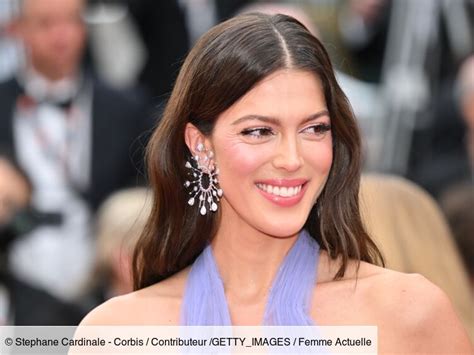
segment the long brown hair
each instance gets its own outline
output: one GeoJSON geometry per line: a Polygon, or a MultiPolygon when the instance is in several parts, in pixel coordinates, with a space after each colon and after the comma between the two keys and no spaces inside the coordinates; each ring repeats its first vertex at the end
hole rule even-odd
{"type": "Polygon", "coordinates": [[[220,213],[211,213],[201,217],[196,207],[187,205],[187,195],[183,184],[187,177],[185,163],[190,154],[184,140],[185,125],[192,122],[205,136],[211,134],[218,116],[232,105],[264,78],[279,69],[290,68],[312,72],[321,80],[331,120],[333,139],[333,162],[327,182],[316,204],[310,213],[305,228],[333,258],[342,255],[342,266],[335,277],[343,277],[349,258],[353,258],[374,263],[382,259],[380,253],[364,229],[359,212],[358,197],[359,192],[361,143],[358,128],[348,101],[336,81],[329,57],[323,46],[300,22],[289,16],[254,13],[235,17],[214,27],[199,40],[184,62],[160,123],[153,135],[147,148],[147,168],[156,201],[145,229],[135,251],[133,265],[135,289],[140,289],[163,279],[190,265],[215,235],[220,219],[220,213]]]}

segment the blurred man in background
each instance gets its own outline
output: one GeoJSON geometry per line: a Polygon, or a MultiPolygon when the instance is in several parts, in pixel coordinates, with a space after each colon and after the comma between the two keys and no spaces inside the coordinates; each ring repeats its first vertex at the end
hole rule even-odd
{"type": "Polygon", "coordinates": [[[0,143],[12,148],[19,163],[29,176],[33,187],[32,206],[42,212],[58,215],[58,224],[41,226],[19,240],[12,247],[10,258],[11,267],[18,277],[32,284],[43,288],[63,299],[73,299],[78,293],[90,270],[92,259],[92,241],[90,237],[90,215],[108,194],[117,189],[133,183],[136,178],[136,168],[130,157],[130,146],[147,127],[143,101],[137,92],[124,92],[111,89],[99,81],[81,65],[86,39],[86,29],[82,16],[85,5],[85,0],[21,0],[19,17],[11,24],[11,32],[24,44],[26,55],[26,65],[21,68],[12,79],[0,85],[0,143]]]}

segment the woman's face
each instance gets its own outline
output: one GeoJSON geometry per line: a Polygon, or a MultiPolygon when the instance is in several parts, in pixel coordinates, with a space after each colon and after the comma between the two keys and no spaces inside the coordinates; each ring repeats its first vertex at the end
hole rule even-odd
{"type": "Polygon", "coordinates": [[[222,223],[228,223],[234,228],[247,226],[273,236],[284,237],[294,235],[301,230],[327,179],[332,163],[332,144],[331,123],[320,81],[313,73],[297,70],[280,70],[264,79],[237,102],[218,117],[210,141],[219,171],[219,183],[224,192],[221,202],[222,214],[222,223]]]}

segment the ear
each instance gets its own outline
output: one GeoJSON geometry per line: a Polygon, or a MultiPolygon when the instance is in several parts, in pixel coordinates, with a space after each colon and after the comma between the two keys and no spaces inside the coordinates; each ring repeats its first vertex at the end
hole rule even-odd
{"type": "Polygon", "coordinates": [[[205,148],[210,149],[210,142],[208,138],[202,134],[200,130],[197,127],[190,123],[187,123],[184,134],[185,136],[184,138],[189,150],[193,156],[199,155],[203,152],[198,151],[198,147],[201,145],[205,148]]]}

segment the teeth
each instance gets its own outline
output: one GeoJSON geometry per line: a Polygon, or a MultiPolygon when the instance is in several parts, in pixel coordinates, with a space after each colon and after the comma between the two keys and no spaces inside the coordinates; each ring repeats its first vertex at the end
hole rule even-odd
{"type": "Polygon", "coordinates": [[[257,186],[260,189],[266,192],[277,196],[284,197],[292,197],[300,193],[302,186],[302,185],[297,186],[293,187],[281,187],[263,184],[258,183],[257,186]]]}
{"type": "Polygon", "coordinates": [[[295,191],[294,187],[289,187],[287,190],[287,196],[291,196],[295,195],[295,191]]]}

